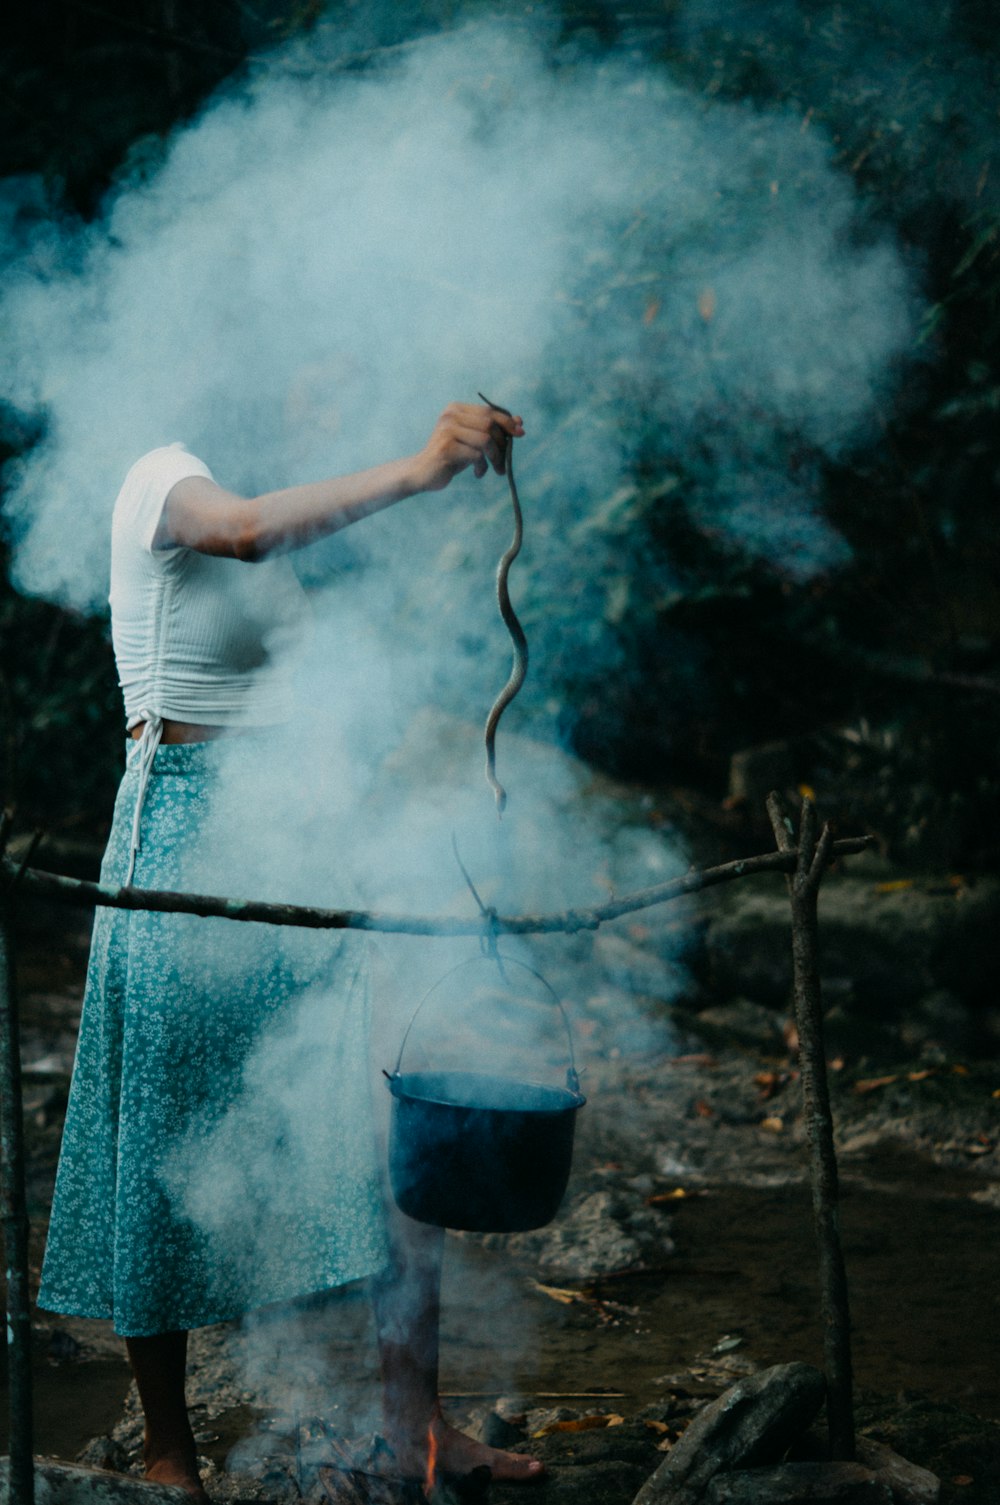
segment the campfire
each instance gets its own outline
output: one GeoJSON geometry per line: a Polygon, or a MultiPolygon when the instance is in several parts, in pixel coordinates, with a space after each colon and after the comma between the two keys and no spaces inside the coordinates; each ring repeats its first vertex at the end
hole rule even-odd
{"type": "Polygon", "coordinates": [[[278,1437],[272,1432],[267,1435],[267,1457],[259,1476],[268,1498],[277,1501],[305,1501],[309,1505],[480,1505],[488,1499],[490,1470],[482,1465],[463,1475],[450,1473],[438,1467],[436,1437],[428,1430],[426,1468],[422,1479],[400,1477],[393,1453],[379,1436],[348,1440],[337,1437],[328,1422],[311,1416],[278,1437]]]}

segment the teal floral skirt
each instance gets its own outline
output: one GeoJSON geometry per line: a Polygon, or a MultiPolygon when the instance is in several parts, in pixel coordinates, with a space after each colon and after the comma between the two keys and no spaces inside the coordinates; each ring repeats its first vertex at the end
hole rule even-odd
{"type": "MultiPolygon", "coordinates": [[[[368,1060],[368,968],[365,938],[172,915],[98,909],[39,1299],[44,1310],[112,1320],[120,1335],[143,1336],[215,1323],[274,1302],[340,1285],[379,1270],[387,1260],[383,1198],[372,1120],[368,1060]]],[[[254,813],[224,791],[222,742],[158,747],[143,807],[135,885],[268,897],[236,854],[251,843],[254,813]]],[[[101,881],[120,884],[125,877],[138,783],[136,744],[132,743],[118,798],[101,881]]]]}

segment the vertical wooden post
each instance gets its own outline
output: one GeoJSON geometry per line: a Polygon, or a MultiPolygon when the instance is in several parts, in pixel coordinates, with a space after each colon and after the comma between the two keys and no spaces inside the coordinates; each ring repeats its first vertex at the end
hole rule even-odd
{"type": "MultiPolygon", "coordinates": [[[[787,879],[792,915],[794,998],[805,1121],[810,1154],[812,1199],[818,1247],[831,1456],[836,1460],[853,1460],[855,1453],[852,1368],[848,1288],[840,1234],[838,1172],[826,1066],[818,953],[818,891],[832,845],[832,829],[825,824],[817,841],[817,816],[812,802],[806,797],[801,812],[796,869],[787,879]]],[[[793,831],[776,794],[771,793],[766,804],[779,850],[794,849],[793,831]]]]}
{"type": "MultiPolygon", "coordinates": [[[[7,1343],[8,1357],[10,1457],[9,1494],[11,1505],[34,1505],[33,1418],[28,1247],[29,1228],[25,1192],[25,1163],[20,1061],[20,1030],[14,969],[7,885],[0,884],[0,1171],[7,1286],[7,1343]]],[[[7,820],[0,821],[0,854],[6,842],[7,820]]]]}

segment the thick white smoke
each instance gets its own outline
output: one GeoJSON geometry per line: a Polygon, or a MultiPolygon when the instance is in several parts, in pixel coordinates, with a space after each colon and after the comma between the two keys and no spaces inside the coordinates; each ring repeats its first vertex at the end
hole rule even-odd
{"type": "MultiPolygon", "coordinates": [[[[780,479],[768,428],[794,426],[811,445],[837,450],[863,433],[911,331],[908,277],[893,244],[864,230],[849,180],[829,166],[829,145],[795,118],[742,105],[706,105],[639,58],[559,59],[545,35],[499,21],[420,41],[364,74],[339,75],[301,44],[250,83],[226,90],[171,141],[162,166],[144,181],[122,182],[96,225],[41,229],[6,274],[2,392],[17,407],[44,411],[47,436],[6,478],[21,587],[87,608],[104,601],[108,510],[125,467],[148,447],[180,437],[206,458],[222,484],[253,490],[359,466],[417,448],[443,402],[482,390],[526,413],[530,444],[543,444],[545,469],[559,478],[540,526],[564,527],[617,487],[642,422],[667,425],[679,453],[701,439],[720,453],[719,522],[746,537],[747,474],[780,479]],[[762,437],[730,480],[731,430],[756,414],[762,437]]],[[[836,561],[839,543],[786,481],[781,504],[786,548],[801,513],[801,572],[836,561]]],[[[393,552],[431,519],[435,534],[474,505],[464,487],[443,507],[417,505],[364,541],[377,554],[393,552]]],[[[774,548],[765,526],[757,547],[774,548]]]]}
{"type": "MultiPolygon", "coordinates": [[[[631,524],[631,470],[645,432],[660,429],[665,453],[700,455],[715,477],[710,521],[737,544],[802,576],[837,563],[846,548],[817,510],[809,476],[786,474],[781,435],[795,430],[814,451],[837,453],[864,437],[912,333],[913,288],[897,248],[867,225],[826,141],[790,115],[696,98],[642,57],[560,55],[545,19],[531,24],[478,23],[392,51],[362,73],[330,68],[322,33],[274,57],[252,81],[227,88],[171,140],[158,169],[117,186],[98,222],[85,226],[38,215],[38,184],[6,184],[7,253],[0,394],[45,423],[41,441],[8,469],[6,511],[19,587],[90,611],[105,603],[110,509],[125,469],[148,448],[182,439],[227,487],[253,492],[356,468],[417,450],[443,404],[483,392],[524,414],[527,432],[516,453],[527,510],[527,549],[543,594],[518,602],[540,664],[555,621],[581,658],[598,651],[587,603],[593,583],[612,579],[631,524]]],[[[589,793],[581,767],[511,737],[543,713],[536,674],[501,726],[498,755],[511,800],[502,835],[480,773],[481,745],[436,713],[461,703],[477,728],[507,673],[508,648],[492,602],[492,567],[510,532],[504,483],[465,477],[440,496],[415,499],[298,556],[316,595],[317,630],[303,671],[301,715],[261,769],[233,739],[229,791],[204,886],[256,896],[475,912],[449,851],[452,830],[487,901],[512,909],[576,907],[670,875],[687,859],[589,793]]],[[[230,1153],[240,1120],[219,1128],[216,1156],[184,1175],[187,1213],[237,1239],[226,1214],[245,1194],[230,1153]]],[[[377,1062],[391,1066],[399,1019],[462,948],[418,942],[387,947],[406,990],[377,1062]]],[[[282,1094],[281,1114],[314,1113],[315,1090],[258,1053],[246,1087],[282,1094]]],[[[215,957],[221,978],[252,964],[258,935],[215,957]]],[[[187,959],[197,971],[216,948],[213,929],[187,959]]],[[[292,1027],[276,1041],[298,1065],[301,1040],[292,1027]]],[[[254,1184],[285,1173],[254,1161],[254,1184]]],[[[664,965],[663,997],[679,984],[664,965]]]]}

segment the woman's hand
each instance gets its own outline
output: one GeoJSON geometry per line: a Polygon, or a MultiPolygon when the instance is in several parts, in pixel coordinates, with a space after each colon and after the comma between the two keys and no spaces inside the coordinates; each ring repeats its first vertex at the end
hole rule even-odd
{"type": "Polygon", "coordinates": [[[506,446],[510,439],[523,436],[524,430],[520,417],[508,415],[487,406],[457,403],[452,403],[440,414],[425,448],[414,458],[418,489],[424,491],[440,490],[447,486],[455,475],[471,466],[476,477],[480,479],[491,465],[498,474],[505,474],[506,446]]]}

